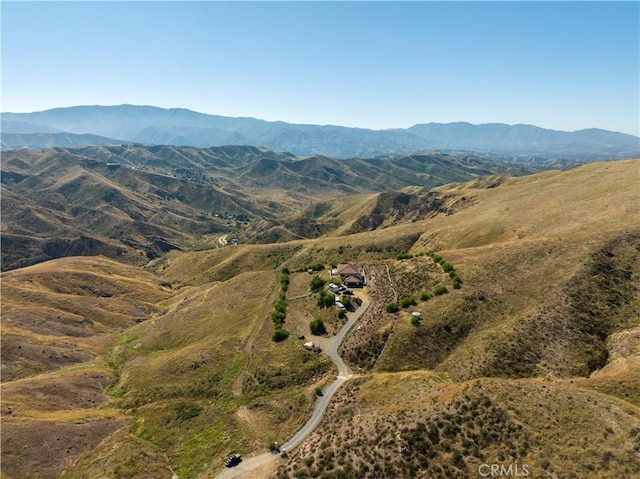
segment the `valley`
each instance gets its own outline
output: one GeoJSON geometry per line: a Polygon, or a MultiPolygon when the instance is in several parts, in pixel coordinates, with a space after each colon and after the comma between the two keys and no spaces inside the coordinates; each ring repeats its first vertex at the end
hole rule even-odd
{"type": "Polygon", "coordinates": [[[310,417],[318,392],[345,373],[326,352],[332,343],[354,377],[337,389],[319,426],[303,442],[263,467],[236,477],[304,478],[309,477],[476,477],[486,464],[524,467],[531,477],[631,477],[640,467],[640,232],[639,160],[596,162],[563,171],[546,171],[474,157],[428,152],[377,160],[301,157],[254,147],[193,148],[116,145],[2,153],[2,478],[214,478],[224,470],[224,459],[232,453],[255,457],[292,438],[310,417]],[[316,275],[328,283],[331,267],[354,262],[364,270],[367,286],[354,292],[367,303],[342,319],[336,307],[325,307],[309,284],[316,275]],[[274,341],[274,310],[280,302],[287,339],[274,341]],[[334,337],[356,313],[357,321],[340,343],[334,337]],[[319,318],[326,327],[326,335],[312,335],[309,324],[319,318]],[[323,345],[321,354],[304,349],[303,343],[310,340],[323,345]]]}

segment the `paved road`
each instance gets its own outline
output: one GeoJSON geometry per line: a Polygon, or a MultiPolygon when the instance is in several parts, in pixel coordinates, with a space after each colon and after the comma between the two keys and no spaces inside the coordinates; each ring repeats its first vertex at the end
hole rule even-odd
{"type": "MultiPolygon", "coordinates": [[[[299,431],[291,438],[281,445],[281,448],[287,451],[291,451],[306,439],[320,423],[333,396],[339,387],[354,376],[350,369],[338,354],[338,349],[347,333],[355,324],[370,305],[370,301],[363,301],[361,306],[352,314],[339,333],[331,339],[326,350],[328,355],[336,365],[338,369],[338,377],[323,390],[323,395],[318,397],[311,416],[299,431]]],[[[224,470],[218,475],[216,479],[231,479],[251,471],[279,457],[279,454],[265,453],[244,459],[238,466],[224,470]]]]}

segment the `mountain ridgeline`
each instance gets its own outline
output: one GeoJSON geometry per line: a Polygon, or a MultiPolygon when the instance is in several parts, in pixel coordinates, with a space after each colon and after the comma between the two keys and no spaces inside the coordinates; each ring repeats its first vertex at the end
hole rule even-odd
{"type": "Polygon", "coordinates": [[[440,153],[423,153],[386,159],[356,159],[345,161],[320,156],[300,157],[256,147],[221,147],[202,149],[187,147],[120,145],[66,149],[58,148],[37,152],[25,150],[4,152],[2,159],[3,269],[12,269],[58,257],[100,254],[135,264],[141,264],[171,249],[210,248],[211,237],[240,230],[236,235],[247,242],[268,242],[321,236],[342,227],[346,232],[377,228],[383,221],[379,215],[386,212],[374,206],[360,215],[378,214],[376,221],[358,218],[361,225],[344,226],[353,218],[338,219],[342,198],[412,188],[419,197],[434,186],[496,174],[524,175],[533,172],[531,168],[470,156],[453,156],[440,153]],[[327,209],[327,215],[317,215],[318,207],[327,209]]]}
{"type": "Polygon", "coordinates": [[[37,149],[53,146],[67,147],[92,144],[133,143],[208,147],[234,144],[260,146],[301,155],[319,154],[337,158],[365,157],[369,158],[408,154],[415,151],[437,149],[449,152],[489,155],[511,161],[527,162],[561,158],[571,160],[590,161],[606,159],[618,159],[638,156],[640,151],[640,138],[633,136],[594,128],[572,132],[551,130],[529,125],[484,124],[478,125],[463,122],[444,124],[432,123],[415,125],[406,129],[375,130],[327,125],[308,125],[266,121],[253,118],[236,118],[205,114],[179,108],[167,109],[149,106],[120,105],[116,106],[81,106],[55,109],[31,113],[2,113],[2,149],[37,149]],[[104,137],[100,139],[77,136],[88,134],[104,137]]]}

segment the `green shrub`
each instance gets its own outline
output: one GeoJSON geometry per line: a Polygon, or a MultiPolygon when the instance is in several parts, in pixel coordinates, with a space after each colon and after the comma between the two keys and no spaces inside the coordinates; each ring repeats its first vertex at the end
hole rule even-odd
{"type": "Polygon", "coordinates": [[[452,285],[454,289],[460,289],[461,287],[461,282],[462,282],[458,276],[454,276],[452,279],[452,285]]]}
{"type": "Polygon", "coordinates": [[[314,335],[322,335],[327,333],[326,328],[322,320],[318,318],[313,320],[312,320],[309,325],[311,333],[314,335]]]}
{"type": "Polygon", "coordinates": [[[416,327],[420,325],[420,318],[412,315],[411,320],[411,324],[416,327]]]}
{"type": "Polygon", "coordinates": [[[279,327],[277,327],[274,331],[272,336],[272,340],[275,342],[280,342],[287,339],[290,333],[286,329],[279,327]]]}
{"type": "Polygon", "coordinates": [[[435,296],[439,296],[448,293],[448,289],[444,285],[440,285],[435,288],[434,293],[435,296]]]}
{"type": "Polygon", "coordinates": [[[396,255],[396,260],[401,260],[414,258],[412,254],[404,253],[400,253],[396,255]]]}
{"type": "Polygon", "coordinates": [[[448,262],[444,261],[441,265],[444,272],[447,273],[454,271],[454,267],[450,264],[448,262]]]}
{"type": "Polygon", "coordinates": [[[286,315],[285,313],[278,311],[274,311],[271,315],[272,320],[276,325],[280,325],[285,322],[286,315]]]}
{"type": "Polygon", "coordinates": [[[340,319],[344,319],[346,316],[345,312],[343,310],[339,310],[337,316],[340,319]]]}
{"type": "Polygon", "coordinates": [[[406,297],[401,299],[400,301],[400,305],[402,308],[406,308],[417,304],[415,298],[411,296],[410,297],[406,297]]]}
{"type": "Polygon", "coordinates": [[[323,287],[326,282],[326,281],[316,274],[312,279],[310,283],[310,290],[313,291],[323,287]]]}
{"type": "Polygon", "coordinates": [[[317,305],[321,308],[325,308],[332,307],[335,303],[335,296],[331,293],[327,292],[323,290],[318,294],[317,305]]]}
{"type": "Polygon", "coordinates": [[[432,298],[432,294],[429,292],[422,292],[420,296],[420,300],[422,301],[426,301],[432,298]]]}
{"type": "Polygon", "coordinates": [[[290,273],[290,271],[288,267],[283,267],[281,271],[282,274],[285,275],[289,275],[290,273]]]}
{"type": "Polygon", "coordinates": [[[385,308],[386,312],[390,313],[394,313],[398,311],[400,309],[399,308],[398,304],[394,302],[390,302],[385,305],[385,308]]]}
{"type": "Polygon", "coordinates": [[[352,300],[350,296],[343,296],[341,301],[345,308],[349,309],[349,308],[352,304],[352,300]]]}
{"type": "Polygon", "coordinates": [[[279,300],[276,304],[275,306],[275,310],[282,313],[286,313],[286,304],[283,300],[279,300]]]}
{"type": "Polygon", "coordinates": [[[324,264],[318,263],[310,265],[309,265],[304,268],[303,267],[303,271],[309,271],[307,270],[317,271],[321,271],[325,269],[325,268],[324,264]]]}

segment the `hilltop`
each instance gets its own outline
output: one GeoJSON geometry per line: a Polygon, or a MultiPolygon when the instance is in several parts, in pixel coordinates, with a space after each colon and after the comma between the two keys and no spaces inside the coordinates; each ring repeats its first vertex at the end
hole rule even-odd
{"type": "MultiPolygon", "coordinates": [[[[398,182],[405,168],[443,168],[457,161],[472,173],[439,185],[405,184],[395,191],[371,191],[362,186],[381,179],[368,174],[360,184],[342,169],[343,183],[310,206],[303,193],[256,188],[255,218],[239,230],[261,234],[268,225],[292,236],[288,242],[190,247],[197,240],[197,230],[180,229],[183,243],[137,263],[126,257],[63,257],[2,273],[3,302],[2,469],[6,477],[156,477],[207,478],[216,476],[230,452],[253,455],[289,438],[305,422],[318,390],[335,378],[335,367],[325,355],[303,349],[299,334],[320,343],[328,337],[310,335],[309,322],[319,317],[332,335],[344,324],[333,307],[323,309],[309,284],[315,274],[328,281],[328,265],[355,261],[366,271],[369,308],[346,338],[339,352],[358,376],[339,389],[321,426],[287,458],[279,459],[262,477],[475,477],[481,463],[525,464],[532,477],[630,477],[639,467],[637,452],[640,447],[640,233],[638,183],[640,160],[593,163],[569,170],[512,176],[476,159],[434,154],[406,157],[387,171],[398,182]],[[291,333],[288,339],[274,343],[274,307],[286,310],[283,326],[291,333]],[[278,203],[278,198],[298,198],[299,211],[291,214],[278,203]],[[415,303],[391,313],[386,304],[411,297],[415,303]],[[293,236],[306,228],[307,239],[293,236]]],[[[76,220],[71,210],[51,208],[80,192],[73,207],[97,185],[108,184],[118,192],[104,205],[146,218],[173,185],[205,186],[223,194],[236,187],[247,202],[247,181],[259,181],[271,168],[292,175],[330,164],[322,156],[305,159],[249,149],[201,150],[137,147],[135,155],[118,146],[119,166],[109,168],[115,147],[94,147],[83,151],[20,152],[3,159],[3,178],[14,178],[4,191],[41,201],[38,218],[72,228],[76,220]],[[166,175],[178,158],[191,164],[218,164],[218,171],[240,171],[225,186],[166,175]],[[84,191],[68,187],[78,178],[91,179],[84,191]],[[163,187],[141,178],[164,178],[163,187]],[[101,158],[88,158],[88,151],[100,152],[101,158]]],[[[10,231],[22,227],[33,233],[38,223],[3,214],[3,227],[10,231]]],[[[188,216],[187,203],[173,189],[172,211],[188,216]]]]}
{"type": "Polygon", "coordinates": [[[167,109],[149,106],[120,105],[116,106],[80,106],[29,113],[2,113],[3,149],[21,147],[38,149],[48,145],[69,146],[69,142],[88,144],[93,140],[69,136],[59,137],[53,136],[62,132],[69,134],[90,134],[108,137],[99,143],[111,143],[118,140],[138,143],[206,147],[233,144],[260,146],[304,156],[318,154],[338,158],[396,156],[422,150],[440,150],[462,154],[481,154],[516,162],[563,158],[582,161],[624,158],[638,156],[640,149],[640,138],[633,136],[594,128],[571,132],[545,129],[531,125],[484,124],[478,125],[462,122],[443,124],[432,123],[415,125],[406,129],[375,130],[327,125],[307,125],[265,121],[252,118],[236,118],[205,114],[179,108],[167,109]],[[39,136],[34,133],[49,134],[39,136]]]}

